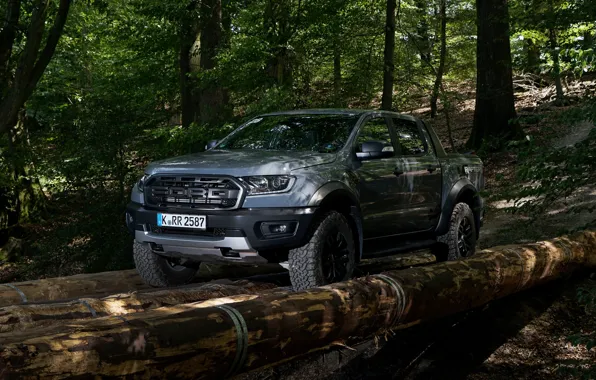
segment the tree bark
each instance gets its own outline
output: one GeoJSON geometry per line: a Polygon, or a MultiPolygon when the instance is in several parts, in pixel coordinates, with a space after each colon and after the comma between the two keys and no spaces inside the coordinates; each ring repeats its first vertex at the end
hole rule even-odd
{"type": "Polygon", "coordinates": [[[551,50],[551,56],[553,60],[553,66],[552,75],[555,81],[556,93],[556,101],[559,105],[563,103],[565,98],[561,80],[560,69],[559,49],[557,41],[556,30],[551,28],[548,32],[549,34],[549,42],[551,50]]]}
{"type": "Polygon", "coordinates": [[[504,246],[482,251],[473,258],[375,275],[300,292],[277,291],[262,295],[231,297],[232,303],[209,308],[204,304],[190,304],[162,308],[121,318],[105,317],[0,336],[0,364],[5,376],[23,377],[28,376],[124,376],[220,379],[234,374],[269,366],[333,345],[352,344],[374,336],[382,336],[394,329],[407,327],[481,306],[489,302],[558,278],[575,270],[596,267],[596,232],[586,231],[569,236],[533,244],[504,246]]]}
{"type": "Polygon", "coordinates": [[[32,93],[40,80],[55,51],[65,24],[72,0],[60,0],[59,8],[52,27],[49,32],[43,51],[39,51],[44,33],[48,8],[51,0],[38,0],[35,4],[27,34],[27,40],[17,66],[14,77],[6,93],[0,101],[0,135],[16,124],[18,113],[32,93]]]}
{"type": "Polygon", "coordinates": [[[225,284],[198,284],[191,287],[185,287],[154,291],[150,289],[145,291],[113,295],[103,298],[83,298],[67,302],[23,305],[16,305],[0,308],[0,333],[6,333],[59,324],[75,320],[89,319],[99,317],[125,315],[166,306],[173,306],[178,304],[203,301],[218,298],[217,303],[212,302],[208,305],[222,304],[230,301],[225,297],[256,293],[276,288],[276,285],[269,283],[257,283],[244,280],[240,280],[225,284]]]}
{"type": "Polygon", "coordinates": [[[514,139],[522,134],[517,118],[514,101],[511,55],[509,35],[509,20],[507,0],[477,0],[477,7],[477,70],[476,103],[472,133],[467,143],[469,147],[480,148],[486,140],[491,140],[491,147],[498,149],[507,141],[514,139]]]}
{"type": "Polygon", "coordinates": [[[20,0],[8,0],[8,2],[5,14],[5,19],[2,30],[0,33],[0,100],[3,98],[5,87],[8,83],[8,78],[9,62],[12,50],[20,16],[20,0]]]}
{"type": "Polygon", "coordinates": [[[334,69],[333,73],[334,73],[333,79],[334,95],[334,103],[337,108],[341,105],[342,89],[341,61],[341,49],[338,41],[335,42],[333,49],[333,65],[334,69]]]}
{"type": "Polygon", "coordinates": [[[417,28],[417,37],[418,41],[419,49],[421,53],[421,58],[424,62],[431,63],[432,57],[432,50],[431,43],[429,35],[429,27],[427,19],[427,3],[423,0],[415,0],[416,11],[418,20],[417,28]]]}
{"type": "Polygon", "coordinates": [[[92,274],[84,274],[66,277],[51,278],[33,281],[20,282],[11,284],[0,284],[0,307],[31,302],[44,302],[77,298],[85,296],[106,296],[118,292],[145,289],[149,289],[149,286],[142,281],[135,270],[107,272],[92,274]]]}
{"type": "Polygon", "coordinates": [[[437,114],[437,102],[442,85],[442,82],[445,69],[445,64],[447,51],[446,36],[447,17],[446,12],[446,0],[440,0],[440,7],[439,14],[441,27],[440,28],[440,55],[439,66],[436,72],[435,80],[431,97],[431,118],[435,118],[437,114]]]}
{"type": "Polygon", "coordinates": [[[381,109],[386,110],[392,110],[393,106],[394,67],[395,34],[396,22],[396,0],[387,0],[386,9],[385,43],[384,52],[384,65],[383,88],[381,109]]]}
{"type": "MultiPolygon", "coordinates": [[[[105,272],[44,279],[33,281],[28,281],[9,284],[0,284],[0,307],[37,302],[44,302],[73,299],[84,297],[100,297],[127,291],[151,289],[138,275],[136,270],[105,272]],[[23,293],[22,297],[19,292],[23,293]]],[[[284,272],[283,268],[278,265],[245,266],[202,263],[200,269],[195,278],[196,282],[209,281],[214,279],[248,277],[248,276],[269,275],[284,272]]]]}
{"type": "Polygon", "coordinates": [[[526,70],[531,73],[535,74],[539,72],[540,58],[540,50],[536,43],[530,37],[524,40],[527,53],[527,66],[526,70]]]}
{"type": "MultiPolygon", "coordinates": [[[[216,57],[223,45],[224,41],[224,37],[222,27],[222,0],[203,0],[200,5],[201,9],[200,54],[200,71],[203,75],[216,68],[216,57]]],[[[198,93],[199,99],[200,121],[205,124],[209,124],[222,122],[225,118],[225,95],[223,89],[218,81],[211,78],[206,78],[199,81],[199,86],[198,93]]]]}

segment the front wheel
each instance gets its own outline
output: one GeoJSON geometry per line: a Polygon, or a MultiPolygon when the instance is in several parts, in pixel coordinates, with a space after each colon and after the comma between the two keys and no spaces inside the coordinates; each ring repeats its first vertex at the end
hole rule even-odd
{"type": "Polygon", "coordinates": [[[184,285],[190,282],[194,277],[198,270],[198,264],[192,267],[184,266],[172,259],[161,256],[153,252],[146,244],[142,244],[135,241],[133,247],[133,253],[135,265],[138,272],[142,279],[149,285],[155,287],[163,287],[184,285]]]}
{"type": "Polygon", "coordinates": [[[356,252],[353,234],[349,223],[345,216],[338,212],[330,211],[317,221],[313,229],[308,243],[304,246],[291,250],[288,259],[290,279],[294,290],[301,290],[347,280],[352,276],[355,266],[356,252]]]}
{"type": "Polygon", "coordinates": [[[469,205],[465,203],[458,203],[454,208],[450,220],[449,229],[447,233],[438,237],[437,240],[445,245],[447,260],[451,261],[472,256],[476,252],[477,234],[474,215],[469,205]]]}

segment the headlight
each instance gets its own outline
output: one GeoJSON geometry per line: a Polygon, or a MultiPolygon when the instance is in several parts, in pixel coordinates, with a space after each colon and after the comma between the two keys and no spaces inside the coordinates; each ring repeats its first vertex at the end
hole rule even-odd
{"type": "Polygon", "coordinates": [[[145,183],[149,177],[150,176],[146,174],[141,177],[141,178],[137,183],[137,187],[140,192],[142,192],[144,191],[144,187],[145,183]]]}
{"type": "Polygon", "coordinates": [[[295,182],[295,177],[280,175],[278,176],[259,176],[241,177],[240,180],[249,188],[247,195],[258,195],[288,192],[295,182]]]}

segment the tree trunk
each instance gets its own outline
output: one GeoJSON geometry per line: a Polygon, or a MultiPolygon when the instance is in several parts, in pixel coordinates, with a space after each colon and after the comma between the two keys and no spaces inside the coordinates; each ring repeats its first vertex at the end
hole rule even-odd
{"type": "Polygon", "coordinates": [[[556,31],[553,29],[549,29],[549,42],[551,50],[551,56],[553,60],[553,66],[552,75],[555,81],[556,93],[556,101],[559,105],[563,103],[565,98],[561,80],[560,70],[559,49],[557,41],[556,31]]]}
{"type": "Polygon", "coordinates": [[[431,97],[431,118],[435,118],[437,114],[437,102],[441,88],[442,88],[442,82],[445,69],[445,64],[447,51],[446,36],[447,17],[446,14],[446,0],[440,0],[440,11],[439,9],[441,25],[440,30],[440,57],[439,66],[436,72],[435,80],[431,97]]]}
{"type": "Polygon", "coordinates": [[[514,101],[511,55],[509,35],[509,20],[507,0],[477,0],[477,26],[478,30],[477,47],[477,66],[476,103],[472,133],[467,143],[469,147],[480,148],[486,140],[491,140],[491,148],[498,149],[507,141],[515,139],[522,134],[517,118],[514,101]]]}
{"type": "Polygon", "coordinates": [[[8,0],[5,15],[5,21],[0,32],[0,99],[1,101],[6,90],[5,86],[8,87],[9,73],[9,63],[12,52],[13,45],[17,30],[20,16],[20,0],[8,0]]]}
{"type": "Polygon", "coordinates": [[[53,278],[9,284],[0,284],[0,307],[31,302],[44,302],[76,298],[87,296],[105,296],[118,292],[145,289],[150,288],[141,279],[135,270],[129,270],[127,271],[120,271],[91,274],[84,274],[66,277],[53,278]]]}
{"type": "MultiPolygon", "coordinates": [[[[201,9],[200,54],[200,72],[204,75],[216,68],[216,57],[223,45],[224,41],[224,37],[222,27],[222,0],[203,0],[200,5],[201,9]]],[[[209,78],[204,78],[199,81],[199,99],[200,121],[204,124],[209,124],[222,122],[225,118],[225,110],[226,108],[224,91],[216,79],[209,78]]]]}
{"type": "Polygon", "coordinates": [[[540,59],[540,48],[534,42],[532,38],[528,38],[524,40],[527,53],[527,66],[526,70],[531,73],[535,74],[539,73],[540,59]]]}
{"type": "Polygon", "coordinates": [[[194,39],[189,36],[188,28],[183,26],[182,29],[183,29],[181,38],[179,54],[179,79],[181,98],[181,112],[182,126],[187,129],[195,119],[195,109],[193,99],[193,80],[191,77],[191,55],[194,39]]]}
{"type": "MultiPolygon", "coordinates": [[[[293,35],[299,19],[292,20],[291,15],[292,2],[275,0],[268,0],[264,12],[264,29],[267,42],[269,42],[271,58],[268,63],[266,71],[268,76],[274,79],[274,82],[281,87],[290,87],[293,83],[293,77],[292,62],[290,52],[287,47],[289,42],[293,35]]],[[[300,9],[297,10],[299,15],[300,9]]]]}
{"type": "Polygon", "coordinates": [[[278,291],[263,295],[230,297],[231,303],[210,307],[203,304],[189,304],[152,310],[123,317],[107,317],[5,335],[0,336],[0,366],[6,376],[23,377],[66,376],[123,376],[219,379],[243,372],[269,366],[333,345],[353,344],[373,336],[383,336],[393,329],[402,328],[479,307],[489,302],[558,278],[575,270],[596,267],[596,232],[585,232],[536,244],[514,245],[493,248],[468,259],[385,273],[300,292],[278,291]]]}
{"type": "MultiPolygon", "coordinates": [[[[71,0],[60,0],[59,8],[54,20],[52,27],[47,35],[45,46],[41,51],[39,50],[43,39],[50,0],[37,0],[31,16],[31,20],[27,32],[27,38],[23,50],[20,55],[14,76],[11,80],[7,80],[9,87],[1,93],[0,104],[0,134],[5,133],[16,124],[19,112],[36,87],[52,57],[63,30],[71,4],[71,0]]],[[[3,30],[1,37],[6,38],[12,37],[6,34],[3,30]]],[[[12,46],[13,40],[5,45],[12,46]]],[[[8,4],[12,6],[14,1],[8,4]]],[[[14,41],[14,32],[12,35],[14,41]]],[[[3,41],[2,46],[6,44],[3,41]]]]}
{"type": "Polygon", "coordinates": [[[432,50],[431,43],[429,35],[429,27],[427,19],[427,5],[428,3],[423,0],[416,0],[415,3],[418,22],[417,27],[417,36],[419,49],[422,60],[426,63],[431,63],[432,57],[432,50]]]}
{"type": "Polygon", "coordinates": [[[28,122],[29,119],[25,116],[25,109],[19,113],[17,125],[9,131],[9,159],[13,168],[13,181],[15,185],[16,196],[13,221],[18,224],[31,222],[33,215],[42,213],[45,209],[45,203],[46,199],[33,164],[30,159],[32,155],[29,137],[28,122]]]}
{"type": "MultiPolygon", "coordinates": [[[[117,271],[75,275],[73,276],[52,278],[8,284],[0,284],[0,307],[33,302],[45,302],[72,299],[83,297],[100,297],[127,291],[151,289],[138,275],[137,270],[117,271]]],[[[195,282],[208,281],[215,279],[244,277],[262,275],[269,275],[284,272],[283,268],[278,265],[243,266],[202,263],[200,269],[195,278],[195,282]]]]}
{"type": "Polygon", "coordinates": [[[334,92],[334,103],[336,107],[340,107],[341,103],[342,84],[341,65],[341,49],[338,41],[334,44],[333,51],[334,55],[333,56],[334,74],[333,78],[334,92]]]}
{"type": "Polygon", "coordinates": [[[394,69],[395,30],[396,24],[396,0],[387,0],[386,9],[385,45],[384,50],[384,66],[383,87],[382,102],[381,109],[386,110],[392,110],[393,103],[394,69]]]}
{"type": "Polygon", "coordinates": [[[18,305],[0,308],[0,333],[19,331],[40,327],[54,325],[68,321],[110,316],[125,315],[166,306],[173,306],[178,304],[202,301],[218,298],[218,303],[210,302],[210,306],[230,302],[226,297],[247,294],[252,294],[276,288],[276,285],[268,283],[256,283],[245,280],[241,280],[226,284],[207,284],[156,291],[151,290],[113,295],[101,299],[93,298],[83,298],[67,302],[42,304],[18,305]]]}

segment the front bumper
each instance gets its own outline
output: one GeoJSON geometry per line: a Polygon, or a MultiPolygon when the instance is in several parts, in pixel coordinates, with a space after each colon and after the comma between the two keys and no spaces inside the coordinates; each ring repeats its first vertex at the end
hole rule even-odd
{"type": "Polygon", "coordinates": [[[259,253],[286,250],[298,247],[306,243],[308,229],[315,214],[317,208],[264,208],[221,211],[170,210],[152,209],[132,201],[127,207],[126,220],[127,227],[137,242],[149,244],[153,251],[164,256],[189,258],[199,261],[235,261],[247,263],[265,263],[269,261],[259,253]],[[156,226],[158,213],[169,213],[195,215],[205,215],[207,223],[205,231],[185,229],[165,228],[156,226]],[[270,235],[263,234],[262,223],[286,223],[292,228],[286,233],[270,235]]]}

